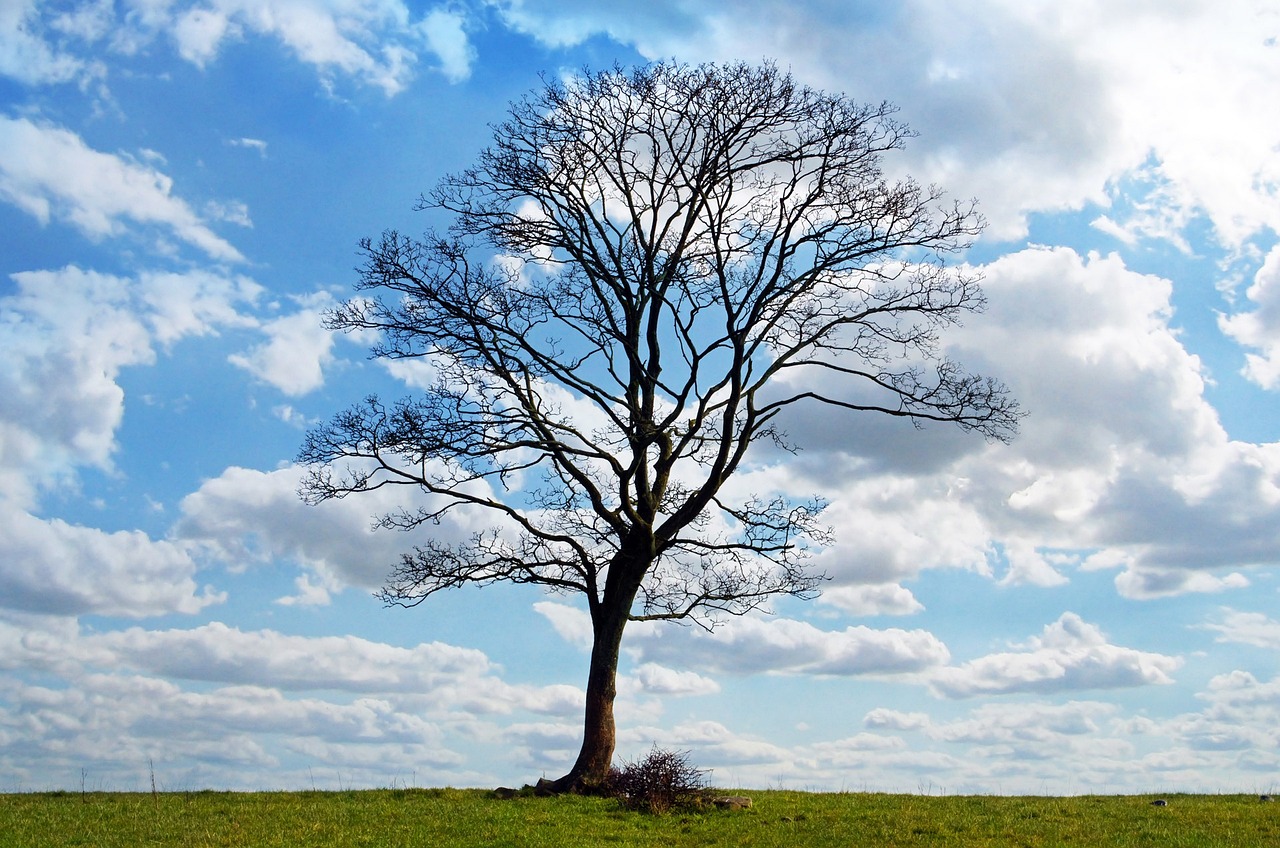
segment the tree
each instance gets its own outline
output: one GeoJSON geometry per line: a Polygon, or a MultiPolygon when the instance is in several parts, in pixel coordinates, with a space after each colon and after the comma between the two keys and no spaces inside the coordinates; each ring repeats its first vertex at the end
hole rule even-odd
{"type": "Polygon", "coordinates": [[[943,262],[967,246],[983,225],[972,204],[942,203],[939,190],[883,177],[881,159],[910,136],[888,104],[869,106],[804,87],[773,66],[656,64],[629,71],[617,68],[544,84],[513,104],[475,166],[445,178],[418,206],[450,215],[450,229],[413,239],[392,231],[363,241],[358,296],[327,315],[332,330],[376,332],[375,358],[427,360],[436,375],[430,390],[388,404],[373,395],[308,433],[298,460],[310,467],[301,494],[312,503],[399,484],[426,496],[379,520],[384,528],[419,529],[461,509],[488,513],[493,526],[460,545],[431,540],[403,555],[380,595],[390,605],[414,606],[441,589],[507,580],[583,596],[593,627],[581,753],[556,788],[587,791],[607,778],[615,743],[613,708],[620,643],[630,621],[677,620],[713,627],[719,618],[760,608],[777,596],[812,597],[822,577],[805,568],[809,550],[828,541],[819,500],[798,501],[781,492],[734,497],[725,483],[748,464],[761,441],[792,451],[779,419],[801,403],[950,423],[994,439],[1009,439],[1020,413],[1004,388],[939,356],[939,330],[983,305],[977,278],[943,262]]]}

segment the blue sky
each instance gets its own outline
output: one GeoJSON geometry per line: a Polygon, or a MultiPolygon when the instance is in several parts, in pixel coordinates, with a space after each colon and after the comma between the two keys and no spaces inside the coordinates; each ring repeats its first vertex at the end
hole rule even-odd
{"type": "Polygon", "coordinates": [[[412,209],[418,194],[471,161],[507,103],[549,75],[668,57],[688,62],[772,59],[807,83],[866,101],[891,100],[919,135],[888,166],[979,201],[990,227],[962,260],[982,271],[990,307],[946,338],[948,352],[1008,383],[1029,415],[1013,445],[816,412],[788,423],[801,454],[784,462],[761,453],[744,483],[826,495],[838,540],[818,560],[833,578],[815,603],[788,602],[714,631],[638,624],[627,632],[618,708],[622,757],[659,745],[685,750],[722,785],[964,792],[1275,791],[1280,777],[1280,118],[1280,15],[1269,2],[849,2],[625,3],[506,0],[421,4],[390,0],[122,0],[68,4],[11,0],[0,5],[0,686],[0,790],[145,787],[151,766],[164,789],[510,784],[562,773],[577,753],[586,616],[568,600],[513,586],[453,592],[413,610],[383,610],[371,594],[410,538],[368,529],[380,495],[307,508],[297,499],[294,457],[306,428],[371,391],[411,392],[415,374],[365,359],[368,340],[327,334],[318,316],[351,292],[359,237],[434,223],[412,209]]]}

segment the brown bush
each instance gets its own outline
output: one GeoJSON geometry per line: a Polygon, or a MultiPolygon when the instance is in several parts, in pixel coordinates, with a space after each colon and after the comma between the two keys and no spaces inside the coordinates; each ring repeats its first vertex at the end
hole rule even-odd
{"type": "Polygon", "coordinates": [[[605,788],[608,795],[617,798],[629,809],[659,814],[681,807],[695,806],[701,803],[706,787],[706,771],[695,768],[688,761],[688,752],[679,752],[660,749],[655,746],[646,757],[612,768],[605,788]]]}

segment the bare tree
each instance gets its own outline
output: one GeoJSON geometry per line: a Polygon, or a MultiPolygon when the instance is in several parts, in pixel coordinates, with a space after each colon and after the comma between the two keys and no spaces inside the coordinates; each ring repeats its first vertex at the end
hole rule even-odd
{"type": "Polygon", "coordinates": [[[763,440],[791,450],[778,425],[780,413],[802,403],[954,424],[1000,441],[1011,436],[1020,413],[1002,386],[940,357],[938,331],[983,305],[976,278],[944,265],[945,256],[966,247],[982,226],[971,204],[943,204],[938,190],[882,177],[881,158],[910,136],[887,104],[868,106],[802,86],[774,66],[655,64],[628,71],[619,68],[543,85],[513,105],[474,167],[444,179],[419,205],[452,214],[451,228],[416,239],[392,231],[364,242],[359,295],[327,316],[331,329],[378,333],[374,357],[427,360],[436,377],[431,390],[388,404],[372,396],[309,433],[298,459],[310,467],[302,493],[312,503],[398,484],[429,494],[425,504],[380,517],[385,528],[416,529],[463,507],[491,513],[492,528],[457,546],[431,540],[403,556],[381,594],[387,604],[413,606],[440,589],[499,581],[532,584],[584,597],[593,628],[582,751],[558,789],[589,790],[607,775],[615,745],[613,710],[620,643],[628,621],[671,619],[704,624],[759,608],[775,596],[812,597],[822,577],[805,569],[806,553],[827,541],[819,500],[794,501],[783,492],[732,498],[724,486],[763,440]]]}

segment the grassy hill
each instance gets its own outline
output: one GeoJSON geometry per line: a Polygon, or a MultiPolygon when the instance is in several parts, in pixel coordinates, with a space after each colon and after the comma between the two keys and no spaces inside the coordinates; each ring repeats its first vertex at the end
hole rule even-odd
{"type": "Polygon", "coordinates": [[[755,802],[750,810],[710,810],[656,816],[624,811],[614,800],[577,797],[499,799],[482,790],[389,789],[376,791],[271,793],[43,793],[0,795],[0,845],[24,848],[175,846],[379,846],[509,846],[559,848],[579,846],[803,846],[807,848],[921,846],[1240,846],[1280,845],[1280,804],[1260,802],[1255,795],[1171,795],[1164,806],[1153,805],[1154,796],[1010,797],[974,796],[945,797],[854,793],[822,794],[780,791],[746,792],[755,802]]]}

